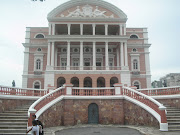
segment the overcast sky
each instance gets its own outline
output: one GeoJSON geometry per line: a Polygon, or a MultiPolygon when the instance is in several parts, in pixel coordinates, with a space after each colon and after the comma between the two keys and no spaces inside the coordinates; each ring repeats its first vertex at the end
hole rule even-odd
{"type": "MultiPolygon", "coordinates": [[[[169,73],[180,73],[180,35],[180,0],[104,0],[115,5],[119,8],[128,16],[127,27],[147,27],[149,34],[149,41],[152,45],[150,48],[150,62],[151,68],[152,80],[159,80],[160,77],[164,76],[169,73]]],[[[17,87],[21,87],[22,83],[22,78],[24,53],[24,48],[22,44],[25,42],[25,27],[48,27],[48,22],[46,18],[48,13],[56,7],[61,4],[69,0],[47,0],[44,2],[34,2],[30,0],[0,0],[0,61],[0,85],[11,86],[12,84],[12,80],[15,80],[17,87]]]]}

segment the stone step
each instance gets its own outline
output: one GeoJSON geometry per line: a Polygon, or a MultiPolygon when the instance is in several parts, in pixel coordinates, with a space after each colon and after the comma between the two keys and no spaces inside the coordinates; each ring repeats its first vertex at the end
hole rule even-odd
{"type": "Polygon", "coordinates": [[[20,111],[13,110],[9,111],[5,111],[4,113],[27,113],[27,111],[20,111]]]}
{"type": "Polygon", "coordinates": [[[26,133],[27,130],[25,129],[7,129],[9,130],[5,129],[0,129],[0,134],[3,133],[3,134],[4,135],[4,133],[26,133]]]}
{"type": "Polygon", "coordinates": [[[174,119],[175,118],[180,119],[180,116],[166,116],[168,120],[169,119],[174,119]]]}
{"type": "Polygon", "coordinates": [[[167,119],[168,122],[180,122],[180,119],[167,119]]]}
{"type": "Polygon", "coordinates": [[[28,115],[27,111],[26,113],[0,113],[0,116],[28,116],[28,115]]]}
{"type": "Polygon", "coordinates": [[[167,113],[166,116],[180,116],[180,113],[167,113]]]}
{"type": "Polygon", "coordinates": [[[178,128],[171,128],[173,129],[168,129],[168,131],[180,131],[180,129],[178,128]]]}
{"type": "Polygon", "coordinates": [[[165,110],[168,112],[169,111],[180,111],[180,109],[173,108],[169,108],[165,110]]]}
{"type": "Polygon", "coordinates": [[[11,129],[25,129],[26,130],[27,129],[27,125],[23,124],[25,125],[0,125],[0,129],[8,129],[6,130],[11,129]]]}
{"type": "Polygon", "coordinates": [[[172,111],[167,111],[167,113],[180,113],[180,111],[178,110],[170,110],[172,111]]]}
{"type": "Polygon", "coordinates": [[[180,128],[180,125],[168,125],[168,128],[180,128]]]}
{"type": "Polygon", "coordinates": [[[27,122],[0,122],[0,125],[27,125],[27,122]]]}
{"type": "Polygon", "coordinates": [[[14,111],[26,111],[27,112],[29,108],[23,108],[19,109],[14,109],[14,111]]]}
{"type": "Polygon", "coordinates": [[[0,119],[0,123],[3,122],[27,122],[29,120],[27,119],[0,119]]]}
{"type": "Polygon", "coordinates": [[[10,119],[28,119],[28,116],[12,116],[8,115],[8,116],[5,115],[3,116],[4,115],[0,116],[0,119],[7,119],[5,118],[10,119]]]}
{"type": "Polygon", "coordinates": [[[168,122],[168,125],[180,125],[180,122],[168,122]]]}

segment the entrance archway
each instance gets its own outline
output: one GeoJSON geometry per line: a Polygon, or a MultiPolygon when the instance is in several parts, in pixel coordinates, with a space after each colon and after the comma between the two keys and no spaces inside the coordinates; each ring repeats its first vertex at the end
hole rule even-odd
{"type": "Polygon", "coordinates": [[[84,87],[92,87],[92,79],[90,77],[86,77],[84,80],[84,87]]]}
{"type": "Polygon", "coordinates": [[[99,122],[99,112],[98,105],[94,103],[93,103],[89,105],[88,108],[88,124],[98,124],[99,122]]]}
{"type": "Polygon", "coordinates": [[[117,83],[118,83],[118,78],[116,77],[112,77],[110,80],[110,87],[114,87],[114,84],[117,83]]]}
{"type": "Polygon", "coordinates": [[[79,79],[77,77],[73,77],[72,79],[71,77],[71,84],[73,84],[73,87],[79,87],[79,79]]]}
{"type": "Polygon", "coordinates": [[[99,77],[97,80],[97,87],[105,87],[105,79],[103,77],[99,77]]]}
{"type": "Polygon", "coordinates": [[[57,80],[57,88],[64,86],[63,85],[64,83],[65,85],[66,81],[64,77],[59,77],[57,80]]]}

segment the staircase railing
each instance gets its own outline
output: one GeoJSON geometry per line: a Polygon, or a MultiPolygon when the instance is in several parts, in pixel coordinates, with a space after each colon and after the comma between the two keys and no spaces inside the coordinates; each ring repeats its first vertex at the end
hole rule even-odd
{"type": "Polygon", "coordinates": [[[23,96],[43,96],[47,94],[48,92],[48,90],[42,89],[37,89],[25,88],[11,87],[4,86],[0,85],[0,95],[8,95],[23,96]]]}
{"type": "Polygon", "coordinates": [[[160,130],[165,131],[167,131],[168,130],[167,125],[168,127],[166,116],[166,112],[165,114],[166,107],[165,107],[157,101],[151,97],[146,95],[131,88],[122,86],[122,84],[117,84],[112,88],[86,88],[72,87],[72,85],[65,84],[64,86],[53,91],[42,97],[32,104],[28,111],[28,115],[29,117],[28,121],[28,125],[31,125],[32,119],[32,115],[36,113],[38,114],[38,116],[41,114],[50,107],[57,102],[69,96],[72,98],[73,98],[73,96],[118,96],[122,97],[122,95],[125,99],[130,101],[145,109],[149,112],[159,121],[160,125],[160,130]],[[62,95],[66,95],[67,96],[62,96],[62,95]]]}
{"type": "Polygon", "coordinates": [[[138,91],[145,94],[149,96],[153,96],[164,95],[169,95],[180,94],[180,86],[173,86],[175,87],[170,87],[156,88],[141,89],[137,89],[138,91]]]}
{"type": "MultiPolygon", "coordinates": [[[[151,97],[144,94],[128,87],[122,87],[121,94],[122,95],[129,97],[135,100],[135,102],[138,101],[146,105],[159,114],[160,117],[158,118],[154,113],[155,118],[156,117],[160,124],[160,130],[164,130],[162,131],[168,130],[167,126],[168,127],[166,115],[165,109],[166,111],[166,107],[164,106],[160,103],[151,97]]],[[[151,113],[152,115],[152,112],[151,113]]]]}
{"type": "Polygon", "coordinates": [[[28,111],[28,118],[29,116],[28,121],[28,125],[31,125],[32,119],[32,115],[36,113],[38,111],[43,107],[49,103],[62,95],[66,95],[66,92],[65,87],[61,87],[59,88],[58,88],[55,90],[40,98],[31,105],[28,111]]]}

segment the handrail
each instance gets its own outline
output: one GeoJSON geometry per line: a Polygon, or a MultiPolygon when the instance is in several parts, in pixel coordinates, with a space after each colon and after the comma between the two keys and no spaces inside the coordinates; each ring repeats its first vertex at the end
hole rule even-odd
{"type": "Polygon", "coordinates": [[[25,88],[12,87],[4,86],[0,85],[0,95],[7,95],[22,96],[43,96],[47,94],[48,92],[48,90],[43,89],[39,89],[25,88]]]}
{"type": "MultiPolygon", "coordinates": [[[[128,87],[124,87],[122,88],[128,89],[128,90],[140,95],[141,96],[145,97],[146,98],[151,101],[157,105],[161,108],[167,108],[163,106],[164,105],[160,103],[151,97],[146,95],[147,94],[144,94],[133,89],[131,89],[128,87]]],[[[123,93],[123,95],[126,95],[126,93],[123,93]]]]}
{"type": "Polygon", "coordinates": [[[138,91],[151,90],[155,90],[159,89],[157,90],[161,89],[165,89],[176,88],[180,88],[180,86],[174,86],[170,87],[165,87],[155,88],[151,88],[141,89],[137,89],[138,91]]]}
{"type": "Polygon", "coordinates": [[[40,110],[43,106],[42,107],[42,103],[44,105],[43,103],[47,103],[46,104],[53,100],[54,99],[63,94],[65,95],[65,90],[63,93],[58,93],[58,91],[63,90],[64,90],[64,87],[60,87],[56,89],[57,90],[52,91],[40,98],[31,105],[28,111],[28,117],[31,110],[36,111],[40,110]],[[55,95],[53,94],[56,93],[55,95]],[[47,98],[50,97],[49,99],[47,98]],[[47,100],[49,101],[44,101],[47,100]],[[59,95],[57,94],[61,94],[59,95]]]}
{"type": "Polygon", "coordinates": [[[137,91],[138,91],[145,94],[149,96],[164,95],[169,95],[180,94],[180,86],[175,86],[173,87],[169,87],[157,88],[143,89],[137,89],[137,91]]]}

